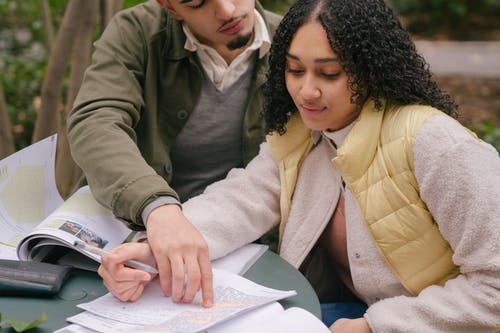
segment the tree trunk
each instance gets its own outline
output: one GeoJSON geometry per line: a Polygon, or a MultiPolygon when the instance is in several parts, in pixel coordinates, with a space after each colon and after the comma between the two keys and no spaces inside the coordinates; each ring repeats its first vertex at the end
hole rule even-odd
{"type": "Polygon", "coordinates": [[[0,82],[0,159],[1,159],[13,153],[15,149],[14,148],[14,142],[12,132],[12,128],[10,120],[8,116],[7,109],[5,102],[3,88],[2,84],[0,82]]]}
{"type": "Polygon", "coordinates": [[[59,191],[63,199],[72,194],[78,185],[83,173],[73,160],[70,152],[67,135],[66,117],[72,107],[75,98],[81,85],[85,70],[90,63],[90,52],[92,44],[92,33],[98,10],[98,0],[86,0],[81,8],[80,15],[84,18],[75,40],[71,55],[70,77],[66,105],[60,119],[60,124],[58,134],[56,165],[56,180],[59,191]]]}
{"type": "Polygon", "coordinates": [[[54,45],[54,34],[52,22],[52,18],[50,8],[48,2],[48,0],[41,0],[42,12],[43,19],[44,25],[44,29],[46,40],[47,48],[49,51],[49,55],[52,50],[54,45]]]}
{"type": "Polygon", "coordinates": [[[100,24],[101,28],[101,32],[104,31],[105,27],[106,27],[110,20],[117,12],[123,8],[123,0],[100,0],[101,14],[101,20],[100,24]]]}
{"type": "Polygon", "coordinates": [[[98,9],[98,0],[86,0],[82,6],[81,10],[81,14],[83,17],[80,28],[75,39],[75,43],[72,49],[71,56],[69,89],[68,90],[65,117],[70,109],[71,110],[73,103],[80,88],[86,68],[89,67],[92,44],[92,35],[95,21],[96,21],[98,9]]]}
{"type": "Polygon", "coordinates": [[[70,0],[66,8],[62,23],[57,36],[56,42],[49,58],[48,65],[42,87],[41,101],[41,106],[35,125],[32,141],[34,143],[57,132],[58,128],[59,119],[58,119],[63,83],[73,44],[78,31],[84,18],[81,14],[83,6],[85,6],[86,0],[70,0]]]}

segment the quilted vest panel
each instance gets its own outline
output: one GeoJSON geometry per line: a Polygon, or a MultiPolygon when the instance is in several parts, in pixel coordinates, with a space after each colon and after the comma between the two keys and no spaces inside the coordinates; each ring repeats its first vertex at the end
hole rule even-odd
{"type": "Polygon", "coordinates": [[[458,269],[452,262],[453,252],[448,243],[442,236],[436,224],[419,194],[418,184],[414,175],[413,154],[413,139],[419,128],[428,117],[440,113],[437,109],[423,106],[410,106],[400,107],[387,105],[380,111],[375,110],[372,103],[368,103],[364,108],[357,122],[338,151],[338,156],[332,160],[343,176],[346,183],[355,197],[362,216],[379,250],[402,284],[411,294],[416,295],[424,288],[433,284],[443,285],[446,281],[458,274],[458,269]]]}

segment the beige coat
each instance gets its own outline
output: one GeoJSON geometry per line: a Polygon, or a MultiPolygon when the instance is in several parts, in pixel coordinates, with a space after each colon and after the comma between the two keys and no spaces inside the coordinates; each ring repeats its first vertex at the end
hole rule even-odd
{"type": "MultiPolygon", "coordinates": [[[[493,328],[500,327],[500,207],[500,160],[497,153],[491,146],[472,138],[466,130],[446,116],[431,116],[416,134],[413,151],[416,177],[421,195],[439,226],[441,232],[454,251],[453,262],[460,267],[461,275],[448,281],[444,287],[436,286],[427,287],[416,297],[411,296],[403,287],[379,253],[362,219],[352,194],[347,190],[345,194],[346,226],[349,262],[354,285],[357,291],[370,306],[365,316],[373,332],[491,332],[493,328]]],[[[198,227],[207,240],[212,258],[220,257],[236,248],[256,239],[280,221],[280,183],[278,167],[271,154],[268,144],[262,144],[259,155],[245,168],[231,171],[227,179],[209,186],[203,195],[192,199],[184,204],[184,212],[190,221],[198,227]]],[[[329,160],[337,153],[322,139],[304,160],[298,176],[287,225],[284,231],[280,251],[281,256],[297,268],[314,245],[332,216],[340,191],[340,176],[329,160]]]]}

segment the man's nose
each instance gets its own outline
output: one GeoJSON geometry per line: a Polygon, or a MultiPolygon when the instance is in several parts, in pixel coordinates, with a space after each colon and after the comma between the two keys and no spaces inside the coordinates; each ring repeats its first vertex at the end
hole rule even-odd
{"type": "Polygon", "coordinates": [[[224,20],[228,20],[232,18],[234,14],[236,6],[235,5],[233,1],[234,0],[215,0],[215,14],[218,19],[224,20]]]}

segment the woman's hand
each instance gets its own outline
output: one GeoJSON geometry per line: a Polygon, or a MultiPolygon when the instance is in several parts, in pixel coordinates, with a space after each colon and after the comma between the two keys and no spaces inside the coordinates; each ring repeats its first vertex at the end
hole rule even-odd
{"type": "Polygon", "coordinates": [[[350,319],[345,318],[341,318],[334,322],[330,329],[331,333],[372,333],[372,332],[367,322],[364,318],[350,319]]]}
{"type": "Polygon", "coordinates": [[[111,294],[112,294],[120,300],[132,302],[137,300],[143,292],[144,288],[155,276],[155,274],[151,274],[141,270],[130,268],[124,265],[123,262],[130,259],[137,260],[148,264],[152,266],[156,266],[149,244],[146,242],[141,243],[126,243],[119,246],[112,250],[111,254],[102,258],[101,263],[98,270],[98,274],[102,277],[104,284],[111,294]]]}

